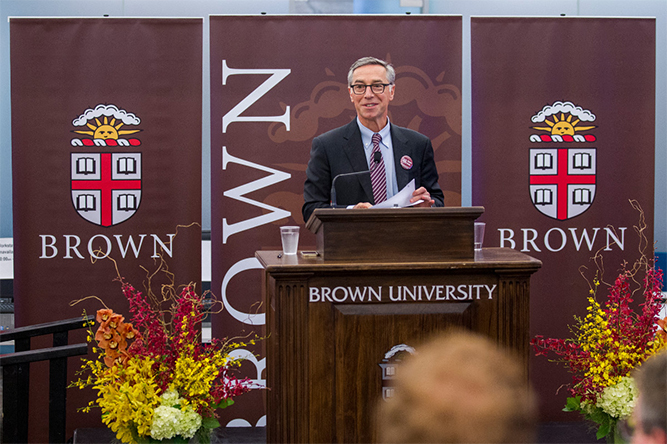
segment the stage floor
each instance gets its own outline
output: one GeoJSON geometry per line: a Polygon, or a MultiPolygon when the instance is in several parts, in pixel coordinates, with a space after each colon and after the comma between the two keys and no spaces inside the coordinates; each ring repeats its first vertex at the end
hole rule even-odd
{"type": "MultiPolygon", "coordinates": [[[[575,444],[584,444],[602,442],[595,439],[595,430],[590,429],[590,424],[582,422],[549,422],[539,424],[537,444],[548,443],[575,444]]],[[[266,430],[262,427],[231,427],[215,429],[210,443],[254,443],[261,444],[266,443],[266,430]]],[[[72,443],[110,443],[114,441],[114,434],[108,429],[76,429],[72,443]]]]}

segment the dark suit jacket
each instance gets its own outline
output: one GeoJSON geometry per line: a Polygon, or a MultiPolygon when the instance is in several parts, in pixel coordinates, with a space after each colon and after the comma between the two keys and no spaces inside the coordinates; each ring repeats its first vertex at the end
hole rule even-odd
{"type": "MultiPolygon", "coordinates": [[[[307,177],[304,187],[304,204],[302,208],[303,219],[307,222],[314,209],[331,207],[331,189],[332,181],[338,174],[369,170],[358,125],[356,119],[346,125],[323,134],[313,140],[307,171],[307,177]]],[[[423,186],[428,190],[436,206],[444,207],[444,195],[438,183],[438,175],[434,160],[434,154],[431,142],[427,137],[415,131],[392,124],[390,128],[397,182],[399,191],[414,178],[416,188],[423,186]],[[400,159],[407,155],[412,159],[413,165],[409,170],[401,166],[400,159]]],[[[336,200],[338,205],[354,205],[360,202],[370,202],[374,205],[370,174],[361,174],[349,177],[341,177],[336,182],[336,200]]]]}

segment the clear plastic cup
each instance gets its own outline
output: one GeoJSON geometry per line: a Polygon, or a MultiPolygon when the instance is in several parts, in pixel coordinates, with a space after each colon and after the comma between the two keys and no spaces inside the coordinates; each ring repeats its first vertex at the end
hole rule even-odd
{"type": "Polygon", "coordinates": [[[283,255],[296,255],[298,247],[299,232],[300,226],[282,226],[280,228],[283,251],[283,255]]]}
{"type": "Polygon", "coordinates": [[[483,243],[485,228],[485,223],[481,222],[474,222],[474,251],[481,251],[483,243]]]}

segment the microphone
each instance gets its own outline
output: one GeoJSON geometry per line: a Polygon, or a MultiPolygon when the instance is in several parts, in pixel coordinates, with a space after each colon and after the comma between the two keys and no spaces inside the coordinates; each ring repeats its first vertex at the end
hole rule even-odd
{"type": "Polygon", "coordinates": [[[378,164],[382,159],[382,155],[380,151],[375,151],[374,153],[374,157],[373,159],[376,164],[378,164]]]}
{"type": "MultiPolygon", "coordinates": [[[[336,175],[332,181],[331,192],[331,196],[332,208],[336,208],[337,206],[336,193],[335,184],[337,180],[341,177],[345,177],[358,175],[365,174],[370,174],[370,170],[363,170],[365,171],[360,171],[348,173],[343,173],[336,175]]],[[[375,161],[379,163],[379,160],[375,161]]],[[[376,153],[379,154],[381,153],[376,153]]]]}

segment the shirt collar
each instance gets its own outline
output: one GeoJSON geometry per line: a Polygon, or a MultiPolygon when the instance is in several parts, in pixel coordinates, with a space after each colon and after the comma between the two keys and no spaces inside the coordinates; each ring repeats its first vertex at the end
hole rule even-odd
{"type": "MultiPolygon", "coordinates": [[[[372,149],[371,144],[372,137],[374,132],[369,129],[362,124],[357,116],[357,123],[361,133],[362,140],[365,150],[372,149]]],[[[388,148],[390,143],[390,122],[388,117],[387,119],[387,124],[379,132],[380,136],[382,137],[381,146],[388,148]]]]}

